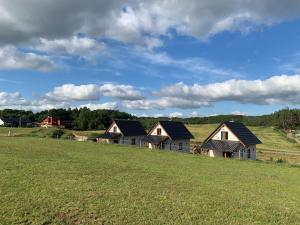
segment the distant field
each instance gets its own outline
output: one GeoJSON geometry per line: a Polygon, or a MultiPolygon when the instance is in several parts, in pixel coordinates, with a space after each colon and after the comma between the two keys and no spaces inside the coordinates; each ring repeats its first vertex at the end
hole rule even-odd
{"type": "Polygon", "coordinates": [[[163,151],[143,149],[114,145],[105,145],[89,142],[79,142],[64,140],[16,137],[0,137],[0,224],[132,224],[151,224],[155,225],[164,224],[182,225],[195,224],[299,224],[300,218],[300,169],[295,167],[257,162],[217,159],[212,159],[207,157],[163,151]]]}
{"type": "MultiPolygon", "coordinates": [[[[287,161],[292,163],[296,163],[300,164],[300,144],[296,142],[293,138],[289,137],[284,133],[271,127],[249,127],[249,129],[264,143],[257,146],[258,154],[258,158],[264,160],[270,160],[271,158],[275,160],[279,159],[283,159],[287,161]]],[[[50,137],[52,132],[53,132],[54,128],[8,128],[0,127],[0,136],[7,136],[9,131],[11,136],[28,137],[50,137]]],[[[204,124],[202,125],[189,125],[186,127],[191,131],[195,138],[191,143],[201,143],[219,124],[204,124]]],[[[104,132],[103,130],[91,131],[77,131],[65,130],[65,135],[73,133],[80,136],[91,136],[96,134],[100,134],[104,132]]]]}

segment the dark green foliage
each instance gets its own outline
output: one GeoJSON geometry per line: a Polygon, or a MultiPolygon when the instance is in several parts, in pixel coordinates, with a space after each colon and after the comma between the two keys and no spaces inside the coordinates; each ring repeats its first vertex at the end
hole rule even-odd
{"type": "Polygon", "coordinates": [[[53,131],[51,135],[52,138],[61,138],[61,137],[64,133],[65,132],[61,129],[57,129],[53,130],[53,131]]]}
{"type": "MultiPolygon", "coordinates": [[[[40,122],[48,116],[52,116],[63,121],[66,128],[81,130],[89,130],[104,129],[108,127],[113,118],[122,119],[136,119],[138,118],[127,113],[114,110],[96,110],[92,111],[87,108],[76,109],[55,109],[43,111],[36,113],[30,111],[6,109],[4,110],[0,110],[0,117],[14,117],[28,119],[34,122],[40,122]]],[[[173,118],[172,120],[184,122],[186,124],[215,124],[232,120],[237,122],[241,122],[248,126],[275,126],[281,129],[296,129],[300,127],[300,109],[291,109],[287,108],[268,115],[254,116],[232,115],[221,115],[206,117],[178,118],[173,118]]],[[[159,120],[170,120],[166,117],[157,118],[147,117],[140,117],[139,120],[141,122],[145,129],[149,129],[159,120]]]]}
{"type": "Polygon", "coordinates": [[[47,110],[36,113],[30,111],[18,110],[4,109],[6,110],[0,110],[0,117],[14,117],[28,119],[34,122],[40,122],[48,116],[51,116],[58,119],[62,121],[66,128],[80,130],[95,130],[104,129],[108,127],[111,122],[113,118],[124,119],[134,119],[135,117],[127,113],[114,110],[96,110],[92,111],[85,107],[86,108],[74,109],[55,109],[47,110]]]}

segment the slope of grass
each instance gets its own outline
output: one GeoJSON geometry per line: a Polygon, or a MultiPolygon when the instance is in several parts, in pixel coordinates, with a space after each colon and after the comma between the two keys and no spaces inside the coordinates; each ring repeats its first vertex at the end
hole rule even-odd
{"type": "Polygon", "coordinates": [[[145,149],[139,149],[113,145],[104,145],[86,142],[82,143],[52,139],[0,137],[0,224],[137,224],[265,224],[299,224],[300,218],[300,169],[295,167],[246,161],[215,159],[192,155],[145,149]]]}

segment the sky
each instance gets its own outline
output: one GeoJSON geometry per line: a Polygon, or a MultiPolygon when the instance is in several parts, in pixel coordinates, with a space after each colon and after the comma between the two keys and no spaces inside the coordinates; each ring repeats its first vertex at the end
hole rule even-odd
{"type": "Polygon", "coordinates": [[[8,108],[38,111],[55,108],[66,108],[87,107],[91,109],[115,109],[139,116],[164,116],[175,117],[208,116],[222,114],[257,115],[268,114],[285,107],[296,108],[300,105],[300,0],[184,0],[91,0],[87,1],[77,0],[0,0],[0,109],[8,108]]]}

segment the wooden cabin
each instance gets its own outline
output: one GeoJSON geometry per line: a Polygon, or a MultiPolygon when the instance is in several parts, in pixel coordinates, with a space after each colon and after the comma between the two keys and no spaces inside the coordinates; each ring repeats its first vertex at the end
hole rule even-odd
{"type": "Polygon", "coordinates": [[[213,157],[235,158],[252,160],[256,160],[256,145],[262,143],[244,124],[230,121],[231,122],[224,122],[219,125],[200,146],[201,150],[207,152],[208,156],[213,157]]]}
{"type": "Polygon", "coordinates": [[[147,147],[153,149],[162,149],[174,151],[190,152],[190,139],[191,139],[195,138],[193,136],[185,126],[182,122],[172,121],[159,121],[151,128],[144,140],[146,148],[147,147]]]}
{"type": "Polygon", "coordinates": [[[144,145],[143,140],[146,135],[147,135],[146,132],[139,121],[129,120],[125,120],[115,119],[111,124],[104,134],[100,135],[96,138],[97,142],[106,143],[110,143],[121,144],[137,146],[141,147],[144,145]]]}

